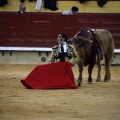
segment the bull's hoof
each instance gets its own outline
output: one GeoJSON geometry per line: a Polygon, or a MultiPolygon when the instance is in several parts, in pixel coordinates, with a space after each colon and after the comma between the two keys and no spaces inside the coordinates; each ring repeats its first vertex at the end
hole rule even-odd
{"type": "Polygon", "coordinates": [[[92,83],[92,79],[88,79],[88,83],[91,84],[92,83]]]}
{"type": "Polygon", "coordinates": [[[78,87],[81,87],[81,84],[79,82],[78,87]]]}
{"type": "Polygon", "coordinates": [[[109,82],[109,80],[104,80],[104,82],[109,82]]]}
{"type": "Polygon", "coordinates": [[[80,81],[78,81],[78,87],[82,86],[81,85],[80,81]]]}
{"type": "Polygon", "coordinates": [[[101,82],[101,78],[97,78],[96,82],[101,82]]]}
{"type": "Polygon", "coordinates": [[[110,78],[109,77],[105,77],[104,80],[104,82],[109,82],[110,78]]]}
{"type": "Polygon", "coordinates": [[[88,81],[89,84],[93,83],[91,82],[93,81],[88,81]]]}
{"type": "Polygon", "coordinates": [[[88,79],[88,83],[92,83],[92,78],[90,76],[88,79]]]}
{"type": "Polygon", "coordinates": [[[96,82],[100,82],[100,80],[96,80],[96,82]]]}

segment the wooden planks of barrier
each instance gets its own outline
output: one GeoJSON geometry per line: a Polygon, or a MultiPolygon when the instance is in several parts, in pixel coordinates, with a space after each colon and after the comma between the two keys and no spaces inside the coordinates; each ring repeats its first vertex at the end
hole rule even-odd
{"type": "Polygon", "coordinates": [[[69,37],[73,37],[77,32],[84,28],[90,28],[97,29],[95,28],[107,29],[111,32],[114,38],[115,42],[115,48],[118,49],[120,48],[120,14],[118,13],[80,13],[76,15],[61,15],[61,13],[31,13],[21,14],[8,12],[0,13],[0,46],[13,47],[51,47],[57,43],[56,38],[59,33],[63,32],[67,33],[69,37]]]}

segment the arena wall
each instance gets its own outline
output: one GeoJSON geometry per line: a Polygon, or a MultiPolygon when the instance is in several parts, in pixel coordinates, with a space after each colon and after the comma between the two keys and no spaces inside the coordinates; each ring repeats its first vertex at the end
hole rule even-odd
{"type": "MultiPolygon", "coordinates": [[[[36,64],[38,65],[43,64],[47,64],[49,61],[50,56],[51,52],[41,51],[42,52],[34,51],[15,51],[9,52],[11,51],[5,51],[3,56],[2,54],[3,54],[1,50],[0,53],[0,64],[36,64]]],[[[120,53],[115,53],[113,60],[114,61],[110,64],[113,65],[120,65],[120,53]]],[[[101,63],[104,64],[104,60],[102,60],[101,63]]]]}

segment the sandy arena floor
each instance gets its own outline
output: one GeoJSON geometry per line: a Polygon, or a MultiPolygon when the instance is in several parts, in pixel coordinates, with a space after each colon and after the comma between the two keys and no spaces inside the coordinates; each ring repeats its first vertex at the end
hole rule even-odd
{"type": "MultiPolygon", "coordinates": [[[[70,89],[40,90],[26,89],[20,82],[20,80],[25,78],[33,69],[37,65],[0,65],[0,120],[120,120],[120,66],[111,66],[111,80],[107,83],[101,82],[97,83],[95,81],[97,68],[96,67],[94,68],[93,77],[93,83],[88,85],[87,81],[88,72],[87,74],[87,68],[84,68],[83,77],[83,83],[81,87],[77,89],[70,89]]],[[[76,65],[73,69],[74,74],[76,79],[77,79],[78,75],[78,69],[76,65]]],[[[104,70],[104,66],[102,66],[102,81],[103,81],[104,70]]]]}

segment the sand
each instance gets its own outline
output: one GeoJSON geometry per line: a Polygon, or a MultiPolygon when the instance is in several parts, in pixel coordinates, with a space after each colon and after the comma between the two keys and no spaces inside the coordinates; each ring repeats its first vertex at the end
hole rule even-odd
{"type": "MultiPolygon", "coordinates": [[[[25,78],[37,65],[0,65],[0,120],[120,120],[120,67],[118,66],[111,66],[111,80],[108,82],[103,82],[104,74],[104,66],[102,66],[102,81],[97,83],[96,81],[97,67],[94,68],[93,73],[93,82],[92,84],[88,84],[87,79],[88,75],[87,71],[87,67],[84,68],[83,77],[83,81],[82,86],[77,89],[63,89],[43,90],[39,90],[27,89],[21,84],[20,80],[25,78]]],[[[78,76],[78,68],[76,65],[73,69],[73,70],[75,78],[76,80],[78,76]]]]}

